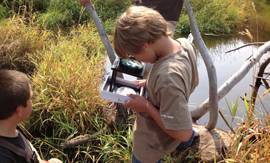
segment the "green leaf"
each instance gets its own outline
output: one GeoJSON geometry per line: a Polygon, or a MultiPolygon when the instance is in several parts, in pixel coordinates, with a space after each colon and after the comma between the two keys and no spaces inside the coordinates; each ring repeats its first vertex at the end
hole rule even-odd
{"type": "Polygon", "coordinates": [[[234,118],[235,117],[238,109],[238,102],[239,98],[238,97],[235,103],[232,103],[231,114],[234,118]]]}
{"type": "Polygon", "coordinates": [[[244,96],[244,101],[246,112],[247,113],[249,113],[249,106],[246,96],[244,96]]]}

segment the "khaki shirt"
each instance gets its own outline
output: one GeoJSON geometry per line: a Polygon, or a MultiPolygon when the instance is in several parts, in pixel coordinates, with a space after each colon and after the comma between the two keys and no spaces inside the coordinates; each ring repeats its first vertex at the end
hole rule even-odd
{"type": "MultiPolygon", "coordinates": [[[[185,39],[178,39],[184,49],[186,49],[174,54],[170,54],[162,58],[155,63],[150,73],[146,87],[147,87],[148,100],[158,109],[163,123],[166,129],[179,131],[180,130],[192,128],[192,122],[190,113],[188,110],[188,106],[189,96],[198,84],[198,75],[196,63],[196,56],[193,48],[189,42],[185,39]]],[[[138,113],[136,121],[134,135],[134,141],[133,150],[135,157],[144,163],[153,163],[162,158],[166,154],[173,152],[179,144],[180,142],[172,138],[163,131],[154,121],[154,120],[145,113],[138,113]]]]}

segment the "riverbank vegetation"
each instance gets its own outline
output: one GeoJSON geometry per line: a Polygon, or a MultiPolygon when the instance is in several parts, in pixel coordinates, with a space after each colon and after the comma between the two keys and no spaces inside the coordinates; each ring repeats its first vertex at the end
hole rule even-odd
{"type": "MultiPolygon", "coordinates": [[[[199,28],[202,33],[208,33],[218,35],[235,33],[237,30],[241,29],[247,20],[254,12],[252,5],[253,2],[250,0],[241,1],[231,0],[227,0],[223,1],[217,0],[204,0],[200,1],[192,0],[192,5],[197,22],[199,28]]],[[[189,33],[190,30],[188,17],[184,10],[184,12],[178,25],[178,31],[176,32],[183,33],[189,33]]]]}
{"type": "MultiPolygon", "coordinates": [[[[132,133],[134,117],[130,116],[127,123],[118,124],[111,122],[115,111],[107,103],[99,98],[99,85],[103,76],[105,60],[105,51],[95,27],[89,15],[80,6],[78,1],[72,0],[24,0],[2,0],[0,4],[0,68],[16,69],[27,73],[31,77],[34,93],[33,105],[34,110],[31,118],[24,125],[32,137],[32,142],[43,158],[57,157],[68,162],[118,162],[128,162],[130,158],[132,145],[132,133]],[[89,140],[84,144],[63,149],[62,143],[81,135],[86,135],[90,136],[89,140]]],[[[221,1],[215,0],[191,1],[202,33],[227,34],[235,32],[244,25],[250,13],[246,10],[252,10],[252,1],[242,0],[238,1],[232,0],[221,1]]],[[[239,128],[235,138],[236,140],[225,159],[232,162],[237,162],[243,160],[269,160],[269,135],[270,121],[268,117],[264,120],[249,122],[239,128]]],[[[126,8],[130,5],[130,1],[122,0],[93,0],[98,14],[101,18],[108,34],[112,34],[116,17],[126,8]]],[[[177,34],[184,34],[189,32],[188,21],[184,11],[177,28],[177,34]]]]}

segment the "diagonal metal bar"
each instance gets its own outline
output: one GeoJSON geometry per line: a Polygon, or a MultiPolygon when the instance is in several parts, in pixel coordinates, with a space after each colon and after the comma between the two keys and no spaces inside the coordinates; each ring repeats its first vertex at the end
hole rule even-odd
{"type": "Polygon", "coordinates": [[[98,30],[98,32],[107,52],[109,59],[111,64],[114,64],[113,63],[116,58],[116,54],[113,48],[112,47],[110,42],[108,38],[105,30],[102,24],[100,19],[97,14],[92,4],[93,3],[88,2],[83,4],[86,10],[91,16],[93,19],[96,26],[98,30]]]}

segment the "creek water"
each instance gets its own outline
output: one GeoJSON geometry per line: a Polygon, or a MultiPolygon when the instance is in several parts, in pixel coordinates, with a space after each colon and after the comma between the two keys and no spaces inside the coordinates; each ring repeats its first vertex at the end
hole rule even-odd
{"type": "MultiPolygon", "coordinates": [[[[259,1],[254,1],[256,8],[257,14],[251,21],[247,28],[253,36],[253,40],[249,37],[237,35],[230,37],[203,37],[209,50],[210,55],[216,68],[218,87],[222,85],[225,81],[238,71],[245,61],[257,50],[258,46],[248,46],[232,52],[226,53],[228,51],[236,48],[250,42],[266,41],[270,41],[270,5],[269,1],[257,0],[259,1]]],[[[254,77],[258,68],[257,66],[254,66],[244,78],[223,98],[219,102],[219,108],[231,126],[234,127],[245,119],[246,115],[246,107],[244,104],[243,98],[246,94],[248,100],[251,92],[251,86],[254,82],[254,77]],[[231,116],[230,109],[232,107],[233,103],[238,104],[238,109],[235,117],[231,116]]],[[[198,86],[190,97],[190,102],[189,104],[191,109],[196,108],[201,103],[208,98],[208,78],[205,66],[201,57],[199,57],[198,62],[199,77],[200,81],[198,86]]],[[[262,117],[270,112],[270,93],[262,94],[267,90],[261,86],[259,92],[256,104],[256,109],[255,113],[258,118],[262,117]]],[[[217,127],[225,130],[229,129],[220,115],[219,117],[217,127]]],[[[199,119],[199,124],[207,124],[209,119],[208,114],[199,119]]]]}
{"type": "MultiPolygon", "coordinates": [[[[209,52],[216,69],[218,86],[219,87],[236,72],[237,72],[246,60],[257,50],[257,46],[249,46],[233,52],[229,53],[225,53],[225,52],[238,47],[246,43],[245,41],[240,38],[232,38],[228,40],[224,40],[213,47],[209,48],[209,52]]],[[[239,123],[245,118],[246,111],[243,99],[246,94],[248,100],[251,90],[251,86],[254,81],[254,76],[256,76],[256,71],[257,67],[255,65],[238,84],[223,98],[219,102],[219,108],[224,114],[227,120],[233,127],[239,123]],[[234,118],[231,116],[230,111],[233,103],[238,104],[238,108],[236,117],[234,118]]],[[[194,108],[208,98],[208,77],[207,72],[205,66],[201,57],[199,57],[198,62],[199,79],[200,81],[198,87],[194,91],[190,98],[190,109],[194,108]]],[[[260,117],[264,114],[270,111],[270,103],[269,99],[270,95],[266,94],[266,95],[257,100],[256,109],[256,114],[260,117]]],[[[227,130],[228,128],[223,120],[220,116],[216,127],[227,130]]],[[[209,117],[206,115],[199,120],[199,124],[207,124],[209,117]]],[[[265,90],[260,89],[260,94],[265,90]]]]}

